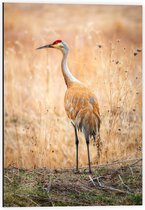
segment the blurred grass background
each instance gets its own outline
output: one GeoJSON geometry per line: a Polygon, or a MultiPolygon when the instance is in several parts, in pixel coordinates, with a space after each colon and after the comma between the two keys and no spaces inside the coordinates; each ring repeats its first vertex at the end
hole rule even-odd
{"type": "MultiPolygon", "coordinates": [[[[91,143],[91,158],[92,164],[97,164],[108,163],[119,160],[133,159],[141,156],[142,140],[142,52],[140,52],[142,45],[142,6],[118,6],[96,5],[70,5],[11,3],[5,3],[4,6],[4,113],[4,161],[5,167],[12,166],[27,168],[39,168],[39,167],[58,168],[75,167],[75,147],[74,132],[71,124],[66,115],[63,104],[64,96],[66,88],[61,71],[61,61],[62,55],[56,50],[52,49],[40,51],[34,50],[39,46],[50,43],[57,39],[62,39],[70,45],[69,66],[74,76],[86,84],[96,93],[99,102],[102,122],[101,127],[101,138],[103,143],[101,156],[99,160],[97,158],[97,149],[95,144],[91,143]]],[[[79,148],[79,166],[87,165],[87,154],[85,141],[83,135],[79,134],[80,141],[79,148]]]]}

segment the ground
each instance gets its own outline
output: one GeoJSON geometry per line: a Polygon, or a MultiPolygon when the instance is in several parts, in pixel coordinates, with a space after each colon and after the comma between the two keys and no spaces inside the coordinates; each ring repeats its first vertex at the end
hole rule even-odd
{"type": "Polygon", "coordinates": [[[142,167],[141,158],[136,160],[131,160],[127,162],[117,163],[105,165],[101,165],[97,167],[93,167],[93,173],[89,175],[86,168],[81,168],[79,173],[75,173],[74,169],[65,169],[49,171],[51,170],[44,168],[31,170],[27,170],[10,167],[5,169],[4,174],[4,207],[20,207],[43,206],[87,206],[122,205],[142,205],[142,174],[141,165],[142,167]]]}

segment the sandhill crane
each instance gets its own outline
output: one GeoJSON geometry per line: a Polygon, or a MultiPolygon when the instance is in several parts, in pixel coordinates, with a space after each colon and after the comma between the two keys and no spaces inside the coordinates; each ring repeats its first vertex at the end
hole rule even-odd
{"type": "Polygon", "coordinates": [[[79,142],[77,130],[78,132],[79,130],[84,133],[85,138],[87,146],[88,161],[89,169],[89,173],[91,173],[90,155],[89,146],[89,142],[92,136],[93,137],[95,141],[97,135],[99,134],[100,126],[100,116],[98,103],[95,94],[81,82],[74,77],[70,71],[67,64],[67,60],[69,49],[67,43],[61,40],[56,40],[51,44],[40,47],[36,49],[53,48],[60,50],[62,52],[63,56],[61,64],[62,72],[67,88],[67,90],[65,94],[64,103],[65,108],[68,118],[70,118],[73,126],[74,128],[75,135],[76,153],[76,170],[78,173],[78,146],[79,142]]]}

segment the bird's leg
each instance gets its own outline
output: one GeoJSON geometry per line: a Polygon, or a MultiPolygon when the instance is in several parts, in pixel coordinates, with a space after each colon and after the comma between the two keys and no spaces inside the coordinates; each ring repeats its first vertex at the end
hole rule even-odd
{"type": "Polygon", "coordinates": [[[75,128],[75,137],[76,151],[76,171],[78,171],[78,146],[79,142],[77,132],[76,126],[75,128]]]}
{"type": "Polygon", "coordinates": [[[74,123],[72,122],[71,122],[74,128],[75,132],[75,137],[76,151],[76,172],[80,171],[78,169],[78,147],[79,141],[77,131],[77,129],[74,123]]]}
{"type": "Polygon", "coordinates": [[[87,149],[88,157],[88,161],[89,169],[89,173],[92,173],[91,168],[90,158],[89,145],[89,138],[86,138],[87,149]]]}

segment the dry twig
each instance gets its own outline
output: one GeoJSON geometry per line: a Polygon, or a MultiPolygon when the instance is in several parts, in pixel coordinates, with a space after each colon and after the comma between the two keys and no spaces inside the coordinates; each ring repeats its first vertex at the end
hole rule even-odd
{"type": "Polygon", "coordinates": [[[98,177],[96,177],[93,179],[90,175],[89,177],[94,186],[97,187],[94,181],[94,179],[97,180],[99,188],[98,186],[98,189],[106,190],[115,191],[120,193],[124,193],[127,194],[125,193],[129,194],[132,192],[128,191],[124,191],[113,187],[107,186],[105,186],[102,182],[101,184],[100,178],[101,180],[102,176],[98,177]]]}
{"type": "Polygon", "coordinates": [[[19,197],[24,198],[35,204],[37,206],[39,206],[38,203],[37,203],[33,200],[31,198],[32,196],[28,194],[14,194],[19,197]]]}
{"type": "Polygon", "coordinates": [[[89,174],[89,178],[91,182],[92,182],[95,187],[96,187],[96,185],[91,176],[89,174]]]}
{"type": "MultiPolygon", "coordinates": [[[[143,159],[141,158],[137,159],[131,159],[119,161],[114,161],[113,163],[103,164],[97,165],[93,165],[90,167],[95,168],[106,167],[114,165],[112,166],[117,165],[118,165],[123,163],[135,161],[134,163],[129,166],[132,166],[134,165],[143,159]]],[[[59,168],[58,167],[57,172],[60,172],[62,170],[64,171],[62,172],[67,171],[75,170],[74,166],[73,168],[59,168]]],[[[81,166],[83,167],[79,167],[79,169],[85,169],[89,166],[81,166]]]]}
{"type": "Polygon", "coordinates": [[[128,187],[129,186],[125,184],[120,174],[118,176],[123,186],[131,193],[133,193],[133,191],[128,187]]]}
{"type": "Polygon", "coordinates": [[[8,177],[9,176],[4,175],[5,179],[6,177],[10,183],[14,182],[8,177]]]}
{"type": "Polygon", "coordinates": [[[132,176],[134,176],[133,170],[131,166],[129,166],[129,168],[131,172],[132,176]]]}
{"type": "Polygon", "coordinates": [[[132,164],[131,163],[130,167],[133,166],[139,162],[142,161],[142,158],[141,158],[137,160],[132,164]]]}

